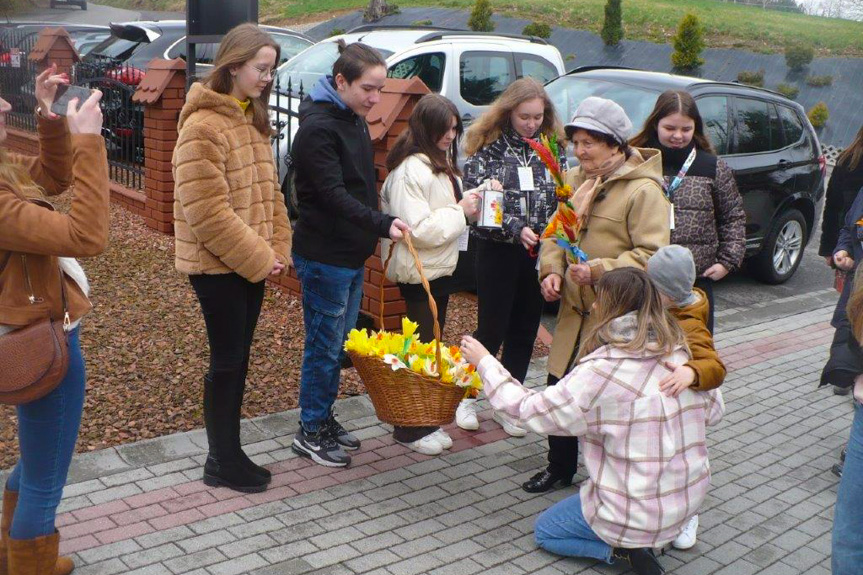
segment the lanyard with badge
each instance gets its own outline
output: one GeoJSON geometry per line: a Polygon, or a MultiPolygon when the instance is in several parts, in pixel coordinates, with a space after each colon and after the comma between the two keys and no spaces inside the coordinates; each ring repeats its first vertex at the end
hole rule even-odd
{"type": "Polygon", "coordinates": [[[674,194],[681,185],[696,156],[696,148],[693,148],[677,175],[673,179],[668,185],[663,182],[663,188],[670,203],[670,229],[675,230],[674,194]]]}
{"type": "MultiPolygon", "coordinates": [[[[520,191],[529,193],[535,190],[535,186],[533,170],[530,163],[536,155],[532,150],[528,157],[524,151],[518,155],[507,140],[506,144],[511,154],[516,158],[520,165],[517,170],[520,191]]],[[[521,207],[521,211],[527,220],[529,220],[529,202],[526,196],[520,199],[521,207]]]]}

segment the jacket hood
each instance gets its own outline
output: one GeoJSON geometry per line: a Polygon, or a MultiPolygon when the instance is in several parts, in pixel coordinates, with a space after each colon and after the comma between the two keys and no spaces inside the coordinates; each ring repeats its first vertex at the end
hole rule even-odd
{"type": "Polygon", "coordinates": [[[663,180],[663,175],[661,155],[659,150],[648,148],[632,148],[632,154],[623,165],[613,174],[609,177],[608,181],[621,181],[634,180],[644,178],[648,178],[655,181],[658,185],[662,186],[663,180]]]}
{"type": "MultiPolygon", "coordinates": [[[[604,341],[603,345],[581,359],[580,363],[593,359],[626,358],[640,359],[653,358],[665,355],[664,351],[656,349],[653,345],[654,341],[651,333],[650,341],[644,350],[638,351],[629,351],[619,347],[632,341],[636,336],[638,329],[638,311],[633,311],[611,320],[608,331],[611,341],[604,341]]],[[[684,349],[683,346],[676,346],[674,350],[684,349]]]]}
{"type": "Polygon", "coordinates": [[[329,103],[334,105],[341,110],[346,110],[349,108],[341,98],[333,85],[333,80],[331,76],[324,76],[313,86],[310,92],[310,97],[312,101],[329,103]]]}
{"type": "Polygon", "coordinates": [[[238,103],[232,96],[216,92],[203,84],[199,82],[193,84],[188,93],[187,98],[179,117],[178,130],[182,128],[184,124],[193,113],[202,110],[211,110],[223,116],[234,118],[240,122],[244,121],[245,113],[238,103]]]}
{"type": "Polygon", "coordinates": [[[681,307],[677,307],[674,311],[674,316],[680,321],[691,318],[703,322],[706,326],[709,314],[709,304],[705,292],[698,288],[693,288],[692,292],[696,297],[696,301],[692,304],[681,307]]]}

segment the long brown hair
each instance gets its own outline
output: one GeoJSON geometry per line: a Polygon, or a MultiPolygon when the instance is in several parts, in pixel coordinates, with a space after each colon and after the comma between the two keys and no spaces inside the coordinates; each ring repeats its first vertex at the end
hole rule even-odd
{"type": "Polygon", "coordinates": [[[431,161],[433,174],[444,173],[450,176],[461,176],[460,170],[455,166],[455,160],[458,156],[457,143],[463,132],[463,125],[457,107],[449,99],[437,94],[427,94],[420,99],[412,112],[408,122],[408,128],[401,133],[387,156],[386,163],[388,171],[392,171],[409,156],[418,152],[425,154],[431,161]],[[439,149],[437,143],[450,129],[453,119],[455,119],[457,136],[448,153],[439,149]]]}
{"type": "Polygon", "coordinates": [[[853,278],[853,289],[848,301],[846,309],[847,316],[851,323],[853,334],[859,345],[863,345],[863,265],[858,265],[853,278]]]}
{"type": "Polygon", "coordinates": [[[685,336],[677,323],[668,313],[662,303],[659,292],[645,271],[632,267],[624,267],[612,270],[603,274],[596,287],[596,305],[592,313],[596,319],[595,325],[587,334],[581,345],[579,359],[591,353],[603,345],[609,344],[630,352],[640,352],[647,349],[666,355],[672,352],[677,346],[685,345],[685,336]],[[613,320],[633,311],[637,311],[637,329],[634,338],[630,341],[617,341],[611,332],[611,324],[613,320]]]}
{"type": "Polygon", "coordinates": [[[863,159],[863,127],[862,125],[853,142],[838,156],[836,164],[845,166],[849,170],[855,170],[863,159]]]}
{"type": "MultiPolygon", "coordinates": [[[[223,37],[214,61],[214,68],[205,80],[205,84],[214,91],[223,94],[230,94],[233,87],[233,77],[230,71],[242,66],[254,58],[262,48],[269,47],[275,50],[277,63],[280,57],[280,45],[256,25],[249,23],[244,23],[233,28],[223,37]]],[[[275,78],[271,78],[266,87],[258,98],[252,99],[250,107],[253,111],[253,125],[261,133],[270,136],[273,130],[270,123],[269,110],[269,100],[275,78]]]]}
{"type": "Polygon", "coordinates": [[[503,130],[509,125],[511,114],[522,103],[539,98],[543,101],[544,113],[543,122],[539,131],[547,136],[556,135],[561,143],[565,142],[565,136],[562,125],[551,100],[541,84],[533,78],[526,77],[515,81],[492,103],[489,109],[468,128],[465,138],[465,151],[467,156],[472,156],[484,147],[490,144],[499,138],[503,130]]]}
{"type": "Polygon", "coordinates": [[[695,122],[695,126],[693,138],[697,149],[711,153],[715,153],[710,141],[704,130],[704,124],[696,103],[693,97],[686,91],[669,90],[662,93],[657,100],[653,110],[646,120],[643,129],[630,140],[630,145],[636,147],[649,147],[651,141],[658,141],[658,123],[667,116],[678,113],[691,119],[695,122]]]}

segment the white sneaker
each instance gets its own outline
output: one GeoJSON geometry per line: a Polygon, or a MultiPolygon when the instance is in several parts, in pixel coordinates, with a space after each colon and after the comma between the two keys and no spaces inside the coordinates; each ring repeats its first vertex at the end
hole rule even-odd
{"type": "Polygon", "coordinates": [[[413,442],[408,443],[398,442],[412,450],[422,454],[432,456],[441,454],[443,450],[442,445],[435,439],[434,434],[429,434],[413,442]]]}
{"type": "Polygon", "coordinates": [[[463,429],[471,431],[479,429],[479,424],[476,411],[477,398],[465,398],[459,404],[456,413],[456,422],[457,426],[463,429]]]}
{"type": "Polygon", "coordinates": [[[513,437],[522,437],[526,436],[527,432],[525,429],[518,426],[513,423],[508,416],[495,411],[493,414],[494,421],[498,422],[507,434],[513,437]]]}
{"type": "Polygon", "coordinates": [[[441,427],[433,433],[429,435],[434,439],[441,445],[442,449],[446,450],[450,449],[453,445],[453,441],[449,434],[445,432],[441,427]]]}
{"type": "Polygon", "coordinates": [[[687,550],[692,548],[696,543],[696,534],[699,522],[697,513],[689,521],[679,536],[673,540],[672,544],[674,548],[681,550],[687,550]]]}

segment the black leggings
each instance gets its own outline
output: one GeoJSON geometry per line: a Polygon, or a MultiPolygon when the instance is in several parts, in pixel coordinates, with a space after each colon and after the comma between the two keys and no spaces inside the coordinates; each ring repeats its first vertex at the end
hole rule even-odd
{"type": "Polygon", "coordinates": [[[251,345],[263,301],[265,282],[252,283],[235,273],[215,275],[190,275],[190,282],[198,297],[206,325],[210,351],[210,361],[207,376],[210,384],[205,386],[205,394],[208,390],[211,395],[205,398],[205,421],[207,425],[211,451],[235,451],[239,449],[239,432],[240,412],[247,376],[251,345]]]}
{"type": "MultiPolygon", "coordinates": [[[[405,300],[407,317],[418,324],[418,333],[422,342],[430,342],[434,339],[433,318],[427,295],[421,285],[407,284],[399,284],[400,291],[405,300]]],[[[396,441],[407,443],[411,443],[434,432],[439,428],[435,426],[411,427],[395,426],[393,436],[396,441]]],[[[430,285],[437,308],[439,325],[442,333],[444,327],[449,299],[449,292],[440,293],[433,280],[430,285]]]]}
{"type": "MultiPolygon", "coordinates": [[[[569,478],[576,474],[579,446],[578,437],[558,436],[549,435],[548,440],[549,449],[548,454],[548,470],[554,474],[569,478]]],[[[553,375],[549,374],[547,378],[547,386],[549,387],[557,384],[561,379],[553,375]]]]}
{"type": "Polygon", "coordinates": [[[521,244],[511,244],[480,239],[477,243],[477,272],[478,326],[475,336],[494,357],[503,345],[501,364],[518,381],[523,382],[527,374],[541,318],[543,303],[536,268],[537,260],[531,257],[521,244]]]}

